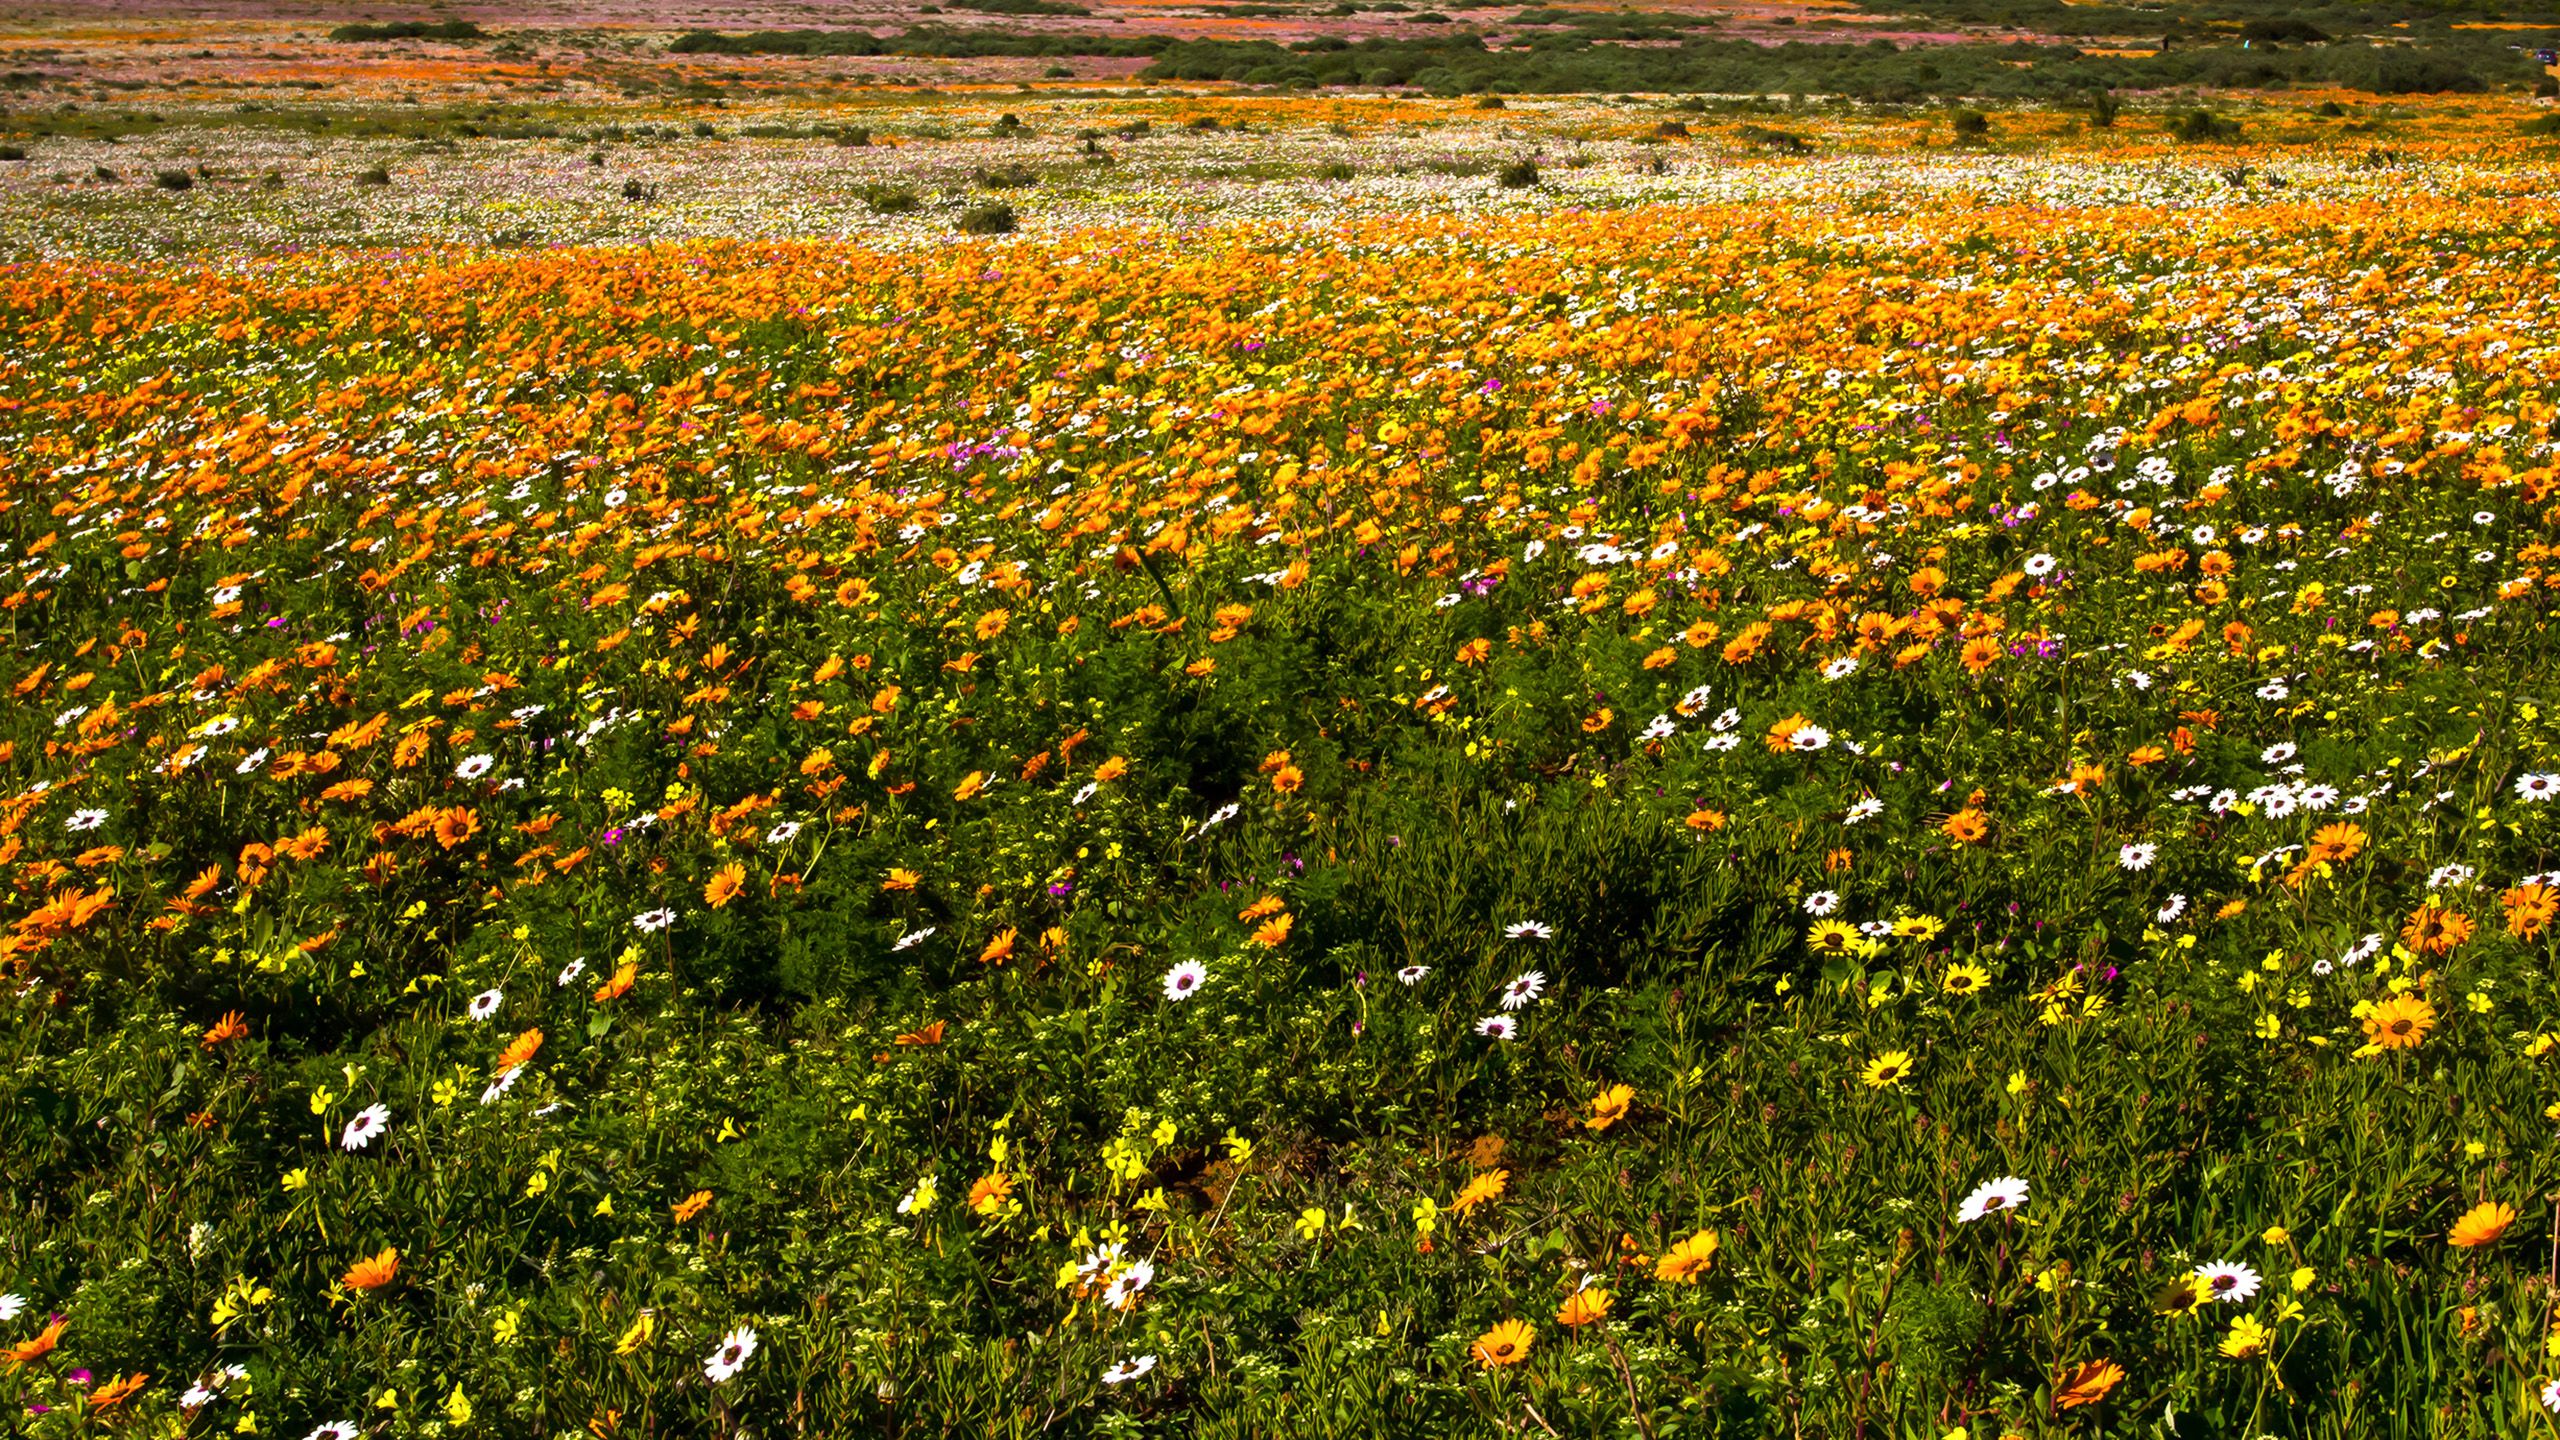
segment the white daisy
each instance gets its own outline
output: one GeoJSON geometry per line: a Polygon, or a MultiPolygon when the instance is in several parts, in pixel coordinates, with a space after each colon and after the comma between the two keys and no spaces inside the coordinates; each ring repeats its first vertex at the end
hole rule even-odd
{"type": "Polygon", "coordinates": [[[340,1420],[319,1425],[306,1436],[304,1440],[360,1440],[362,1431],[354,1421],[340,1420]]]}
{"type": "Polygon", "coordinates": [[[2243,1303],[2256,1295],[2262,1280],[2255,1270],[2245,1264],[2225,1261],[2198,1266],[2193,1273],[2206,1282],[2210,1298],[2231,1303],[2243,1303]]]}
{"type": "Polygon", "coordinates": [[[775,825],[766,833],[765,842],[769,844],[785,844],[796,838],[803,828],[801,822],[793,821],[785,821],[775,825]]]}
{"type": "Polygon", "coordinates": [[[1841,903],[1841,896],[1835,891],[1824,890],[1814,892],[1806,897],[1803,903],[1804,912],[1814,916],[1826,916],[1834,912],[1841,903]]]}
{"type": "Polygon", "coordinates": [[[558,974],[556,985],[564,988],[574,983],[586,972],[587,966],[583,958],[577,958],[568,963],[558,974]]]}
{"type": "Polygon", "coordinates": [[[2172,893],[2168,899],[2155,913],[2155,921],[2164,924],[2177,920],[2184,912],[2188,903],[2187,897],[2182,893],[2172,893]]]}
{"type": "Polygon", "coordinates": [[[1102,1378],[1104,1383],[1116,1386],[1142,1377],[1155,1367],[1158,1359],[1153,1355],[1143,1355],[1127,1361],[1116,1363],[1104,1372],[1102,1378]]]}
{"type": "Polygon", "coordinates": [[[1403,967],[1396,972],[1396,977],[1400,983],[1409,986],[1417,984],[1430,973],[1430,967],[1424,965],[1416,964],[1403,967]]]}
{"type": "Polygon", "coordinates": [[[13,1293],[0,1294],[0,1323],[12,1321],[25,1311],[28,1303],[24,1296],[13,1293]]]}
{"type": "Polygon", "coordinates": [[[1805,725],[1790,733],[1787,743],[1791,750],[1801,753],[1810,753],[1822,750],[1828,745],[1832,737],[1828,731],[1821,726],[1805,725]]]}
{"type": "Polygon", "coordinates": [[[67,829],[75,833],[93,830],[103,825],[108,817],[108,812],[102,809],[80,809],[73,813],[67,823],[67,829]]]}
{"type": "Polygon", "coordinates": [[[1966,1197],[1959,1209],[1958,1220],[1969,1223],[1990,1214],[2022,1208],[2029,1198],[2029,1183],[2018,1177],[2004,1177],[1981,1184],[1966,1197]]]}
{"type": "Polygon", "coordinates": [[[1508,1015],[1497,1015],[1480,1019],[1475,1026],[1475,1034],[1506,1042],[1517,1037],[1518,1027],[1516,1020],[1508,1015]]]}
{"type": "Polygon", "coordinates": [[[364,1149],[388,1127],[391,1115],[387,1105],[377,1103],[362,1110],[347,1123],[342,1134],[341,1147],[350,1152],[364,1149]]]}
{"type": "Polygon", "coordinates": [[[1550,926],[1534,921],[1522,921],[1507,926],[1504,933],[1508,938],[1517,939],[1545,940],[1553,937],[1554,931],[1550,926]]]}
{"type": "Polygon", "coordinates": [[[1204,965],[1196,961],[1184,961],[1165,974],[1161,982],[1166,1000],[1177,1002],[1189,998],[1205,982],[1208,973],[1204,965]]]}
{"type": "Polygon", "coordinates": [[[757,1337],[752,1327],[740,1326],[728,1333],[717,1350],[704,1361],[704,1374],[713,1384],[724,1383],[736,1375],[756,1349],[757,1337]]]}
{"type": "Polygon", "coordinates": [[[2269,764],[2281,764],[2292,759],[2298,752],[2296,746],[2290,742],[2279,742],[2265,748],[2262,752],[2261,760],[2269,764]]]}
{"type": "Polygon", "coordinates": [[[1120,1242],[1111,1242],[1094,1246],[1077,1263],[1077,1274],[1080,1280],[1087,1281],[1104,1278],[1117,1269],[1125,1252],[1125,1246],[1120,1242]]]}
{"type": "Polygon", "coordinates": [[[2547,1410],[2560,1414],[2560,1380],[2546,1381],[2540,1392],[2540,1398],[2547,1410]]]}
{"type": "Polygon", "coordinates": [[[1853,656],[1843,656],[1830,661],[1822,670],[1822,677],[1827,681],[1835,681],[1845,678],[1857,670],[1859,661],[1853,656]]]}
{"type": "Polygon", "coordinates": [[[503,1003],[504,997],[500,989],[492,988],[474,996],[468,1003],[467,1012],[470,1019],[476,1022],[485,1022],[495,1015],[503,1003]]]}
{"type": "Polygon", "coordinates": [[[495,762],[492,756],[485,754],[477,754],[467,758],[458,765],[455,772],[457,778],[466,781],[474,781],[486,775],[494,768],[495,762]]]}
{"type": "Polygon", "coordinates": [[[1100,1296],[1101,1303],[1115,1310],[1126,1310],[1135,1303],[1154,1277],[1155,1271],[1151,1263],[1142,1260],[1132,1264],[1113,1278],[1105,1287],[1100,1296]]]}
{"type": "Polygon", "coordinates": [[[1523,973],[1505,985],[1500,1002],[1505,1011],[1516,1011],[1536,1000],[1542,992],[1546,982],[1543,972],[1532,970],[1523,973]]]}
{"type": "Polygon", "coordinates": [[[1848,808],[1843,818],[1843,825],[1852,825],[1857,824],[1882,813],[1885,807],[1880,799],[1873,797],[1866,797],[1856,802],[1848,808]]]}
{"type": "Polygon", "coordinates": [[[925,927],[921,929],[903,934],[895,941],[892,947],[893,951],[903,951],[919,944],[937,931],[938,927],[925,927]]]}
{"type": "Polygon", "coordinates": [[[2057,559],[2049,553],[2039,553],[2030,557],[2024,564],[2022,568],[2030,578],[2041,579],[2053,573],[2059,565],[2057,559]]]}
{"type": "Polygon", "coordinates": [[[663,931],[671,925],[676,917],[672,909],[661,908],[645,912],[633,917],[632,923],[635,928],[644,932],[663,931]]]}
{"type": "Polygon", "coordinates": [[[2139,871],[2149,869],[2157,857],[2157,846],[2149,843],[2128,843],[2120,847],[2119,862],[2121,868],[2130,871],[2139,871]]]}
{"type": "Polygon", "coordinates": [[[2477,875],[2473,867],[2457,863],[2440,866],[2429,874],[2428,885],[2430,889],[2456,888],[2470,885],[2477,875]]]}
{"type": "Polygon", "coordinates": [[[2560,792],[2560,775],[2541,773],[2529,773],[2519,777],[2515,784],[2515,794],[2522,800],[2534,803],[2546,802],[2560,792]]]}

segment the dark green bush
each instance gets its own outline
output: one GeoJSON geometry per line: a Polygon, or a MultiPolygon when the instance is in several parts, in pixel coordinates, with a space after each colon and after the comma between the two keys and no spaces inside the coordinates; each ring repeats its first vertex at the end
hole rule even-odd
{"type": "Polygon", "coordinates": [[[2311,22],[2296,16],[2278,16],[2254,18],[2243,24],[2239,33],[2244,40],[2260,43],[2324,43],[2333,38],[2311,22]]]}
{"type": "Polygon", "coordinates": [[[958,228],[962,233],[972,235],[994,235],[1012,233],[1017,227],[1017,216],[1012,206],[1001,201],[968,207],[958,220],[958,228]]]}
{"type": "Polygon", "coordinates": [[[461,20],[449,20],[440,22],[406,21],[379,23],[352,23],[339,26],[329,32],[329,40],[341,42],[367,42],[412,39],[458,40],[483,38],[485,34],[475,23],[461,20]]]}
{"type": "Polygon", "coordinates": [[[1013,16],[1083,16],[1091,13],[1085,6],[1051,0],[949,0],[946,8],[970,11],[983,14],[1013,16]]]}
{"type": "Polygon", "coordinates": [[[1040,183],[1040,173],[1025,164],[1010,163],[994,167],[979,167],[973,173],[973,182],[982,188],[994,190],[1031,188],[1040,183]]]}
{"type": "Polygon", "coordinates": [[[2242,130],[2237,123],[2200,107],[2177,114],[2172,120],[2169,128],[2175,137],[2184,143],[2228,143],[2239,139],[2242,130]]]}

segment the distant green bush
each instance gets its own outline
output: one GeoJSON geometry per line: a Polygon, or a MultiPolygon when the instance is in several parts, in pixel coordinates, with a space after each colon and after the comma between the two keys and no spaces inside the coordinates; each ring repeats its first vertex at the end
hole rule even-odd
{"type": "Polygon", "coordinates": [[[1495,50],[1478,31],[1459,30],[1424,36],[1352,40],[1327,35],[1285,45],[1271,41],[1141,39],[1132,44],[1154,57],[1141,77],[1161,81],[1221,81],[1294,86],[1405,86],[1447,95],[1587,93],[1825,94],[1872,102],[1909,103],[1931,98],[2066,99],[2098,90],[2197,88],[2252,90],[2319,84],[2379,94],[2454,93],[2533,85],[2540,72],[2526,57],[2502,44],[2463,37],[2389,46],[2342,42],[2305,47],[2179,46],[2147,57],[2101,56],[2051,44],[1851,45],[1792,42],[1774,46],[1685,35],[1667,44],[1627,45],[1584,32],[1531,35],[1495,50]]]}
{"type": "Polygon", "coordinates": [[[2177,114],[2170,123],[2171,134],[2184,143],[2227,143],[2240,138],[2241,129],[2238,124],[2203,108],[2197,108],[2177,114]]]}
{"type": "Polygon", "coordinates": [[[864,30],[770,30],[736,34],[704,30],[685,32],[667,46],[670,54],[703,54],[829,56],[869,56],[898,55],[937,58],[1032,58],[1078,56],[1129,58],[1153,56],[1177,42],[1166,36],[1106,37],[1060,33],[1010,32],[988,27],[967,28],[924,23],[887,37],[864,30]]]}
{"type": "Polygon", "coordinates": [[[329,40],[341,42],[368,42],[413,39],[458,40],[484,38],[485,33],[476,23],[460,20],[438,22],[408,21],[373,23],[354,23],[338,26],[329,32],[329,40]]]}

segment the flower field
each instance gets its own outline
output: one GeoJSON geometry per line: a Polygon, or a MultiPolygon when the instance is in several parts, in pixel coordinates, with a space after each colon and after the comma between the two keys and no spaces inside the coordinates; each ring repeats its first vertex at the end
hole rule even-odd
{"type": "MultiPolygon", "coordinates": [[[[2560,1147],[2560,686],[2560,205],[2518,102],[2444,101],[2354,122],[2271,109],[2230,146],[2019,111],[1964,149],[1922,117],[1790,121],[1810,155],[1664,105],[1134,99],[1097,121],[1122,168],[1033,192],[1017,234],[955,236],[948,214],[857,204],[884,185],[954,196],[976,167],[1073,154],[1078,103],[993,95],[883,101],[873,146],[798,131],[646,153],[654,193],[629,200],[555,137],[496,139],[451,158],[204,117],[116,148],[211,172],[182,191],[10,173],[0,296],[0,1053],[0,1398],[16,1434],[358,1435],[2467,1436],[2553,1433],[2560,1147]],[[363,205],[338,180],[382,158],[409,169],[363,205]]],[[[95,135],[45,138],[35,171],[92,165],[95,135]]]]}

